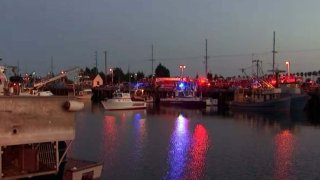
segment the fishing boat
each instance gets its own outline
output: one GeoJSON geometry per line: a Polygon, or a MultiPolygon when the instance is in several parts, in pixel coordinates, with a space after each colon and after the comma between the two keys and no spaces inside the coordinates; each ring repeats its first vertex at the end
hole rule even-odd
{"type": "Polygon", "coordinates": [[[291,99],[289,96],[283,97],[281,93],[281,89],[273,87],[272,85],[262,81],[262,85],[256,85],[259,83],[255,83],[252,88],[240,88],[235,91],[234,96],[234,101],[232,101],[230,105],[231,109],[235,110],[268,111],[290,111],[291,99]]]}
{"type": "Polygon", "coordinates": [[[302,78],[300,81],[297,77],[290,75],[286,75],[288,76],[283,76],[278,86],[281,88],[282,92],[282,96],[289,96],[291,99],[291,110],[303,110],[306,106],[307,103],[310,98],[308,94],[302,91],[301,85],[302,81],[302,78]]]}
{"type": "Polygon", "coordinates": [[[300,86],[297,84],[280,84],[279,87],[281,88],[282,92],[282,96],[286,97],[290,97],[291,99],[291,106],[290,104],[291,110],[303,110],[305,107],[307,103],[310,98],[308,94],[302,92],[300,86]]]}
{"type": "Polygon", "coordinates": [[[132,101],[130,94],[131,93],[126,93],[118,91],[117,91],[113,93],[113,97],[111,99],[107,99],[102,101],[101,102],[103,106],[106,110],[124,110],[141,109],[145,109],[146,107],[146,102],[142,101],[132,101]]]}

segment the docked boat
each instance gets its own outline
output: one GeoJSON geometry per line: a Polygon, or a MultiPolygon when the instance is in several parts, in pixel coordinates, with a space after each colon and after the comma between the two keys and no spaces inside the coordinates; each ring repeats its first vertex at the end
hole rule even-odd
{"type": "Polygon", "coordinates": [[[137,89],[133,90],[133,91],[131,99],[134,101],[145,101],[147,103],[153,103],[154,101],[152,96],[145,94],[145,93],[144,89],[137,89]]]}
{"type": "Polygon", "coordinates": [[[205,99],[206,105],[207,106],[218,106],[218,99],[211,98],[207,98],[205,99]]]}
{"type": "Polygon", "coordinates": [[[295,83],[283,83],[278,85],[281,88],[282,92],[282,96],[286,97],[287,96],[291,98],[291,106],[290,104],[291,110],[303,110],[306,106],[307,103],[310,98],[308,94],[302,92],[300,87],[299,84],[295,83]]]}
{"type": "Polygon", "coordinates": [[[79,99],[84,99],[91,100],[93,94],[92,89],[87,88],[89,89],[84,89],[80,91],[79,92],[77,96],[76,94],[76,98],[79,99]]]}
{"type": "Polygon", "coordinates": [[[40,91],[32,89],[29,90],[20,92],[19,95],[20,96],[53,96],[53,93],[50,91],[40,91]]]}
{"type": "Polygon", "coordinates": [[[281,89],[279,88],[265,88],[259,87],[261,88],[251,88],[247,89],[241,88],[236,90],[234,96],[234,100],[230,105],[231,109],[236,110],[262,111],[290,111],[291,99],[290,97],[285,97],[281,96],[281,89]]]}
{"type": "Polygon", "coordinates": [[[125,93],[117,91],[114,94],[113,92],[113,96],[111,99],[107,99],[102,101],[101,102],[103,106],[106,110],[123,110],[140,109],[145,109],[146,107],[146,102],[142,101],[132,101],[130,94],[131,93],[125,93]]]}
{"type": "Polygon", "coordinates": [[[201,98],[203,97],[197,97],[196,94],[196,90],[187,85],[184,84],[184,82],[180,82],[174,92],[174,97],[160,98],[160,105],[163,106],[177,106],[187,108],[205,108],[206,106],[206,101],[201,98]]]}

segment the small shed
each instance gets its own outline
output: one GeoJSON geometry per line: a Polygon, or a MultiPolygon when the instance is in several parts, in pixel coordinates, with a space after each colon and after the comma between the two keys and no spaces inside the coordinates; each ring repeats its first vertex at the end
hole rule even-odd
{"type": "Polygon", "coordinates": [[[103,81],[102,77],[98,74],[93,80],[93,87],[98,87],[103,85],[103,81]]]}

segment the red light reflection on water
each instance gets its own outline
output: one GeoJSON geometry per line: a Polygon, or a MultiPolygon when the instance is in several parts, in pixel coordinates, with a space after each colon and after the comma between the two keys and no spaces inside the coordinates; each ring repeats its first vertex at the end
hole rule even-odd
{"type": "Polygon", "coordinates": [[[104,119],[104,128],[105,132],[104,136],[105,140],[105,144],[104,150],[106,157],[113,157],[113,153],[114,154],[116,149],[117,133],[116,120],[114,116],[105,116],[104,119]]]}
{"type": "Polygon", "coordinates": [[[292,133],[288,130],[284,130],[277,134],[274,139],[275,145],[275,164],[274,175],[274,179],[279,179],[283,180],[288,179],[293,179],[292,170],[292,159],[294,147],[294,137],[292,133]]]}
{"type": "Polygon", "coordinates": [[[208,149],[209,145],[209,141],[208,134],[206,129],[203,125],[199,124],[197,125],[196,125],[194,133],[192,139],[192,143],[190,151],[191,158],[188,167],[188,174],[186,178],[191,179],[202,179],[204,178],[205,164],[206,156],[208,149]]]}
{"type": "Polygon", "coordinates": [[[186,165],[189,146],[189,140],[188,123],[188,119],[187,119],[181,115],[179,115],[179,116],[176,120],[175,128],[173,133],[171,137],[170,145],[170,149],[169,153],[168,158],[169,169],[168,169],[166,177],[163,179],[181,179],[185,170],[186,165]]]}

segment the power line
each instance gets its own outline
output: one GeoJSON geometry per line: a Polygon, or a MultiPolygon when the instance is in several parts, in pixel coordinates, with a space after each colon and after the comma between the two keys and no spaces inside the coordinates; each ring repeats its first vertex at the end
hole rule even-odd
{"type": "MultiPolygon", "coordinates": [[[[253,53],[248,53],[230,54],[224,54],[220,55],[210,56],[210,59],[208,57],[208,60],[216,59],[216,58],[220,58],[237,57],[246,57],[259,56],[268,55],[274,53],[271,51],[267,52],[253,53]]],[[[175,57],[177,58],[170,57],[166,57],[154,59],[152,60],[165,61],[169,61],[186,60],[198,60],[203,58],[203,56],[191,56],[189,57],[175,57]]],[[[290,50],[280,51],[276,51],[277,54],[281,54],[296,53],[307,52],[311,52],[320,51],[320,49],[303,49],[301,50],[290,50]]]]}

